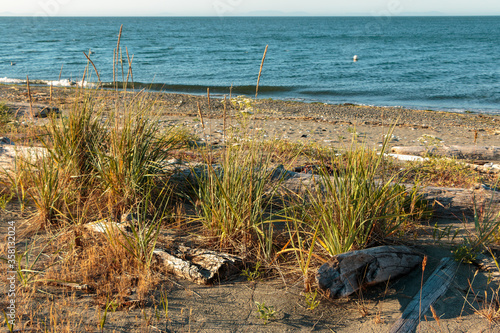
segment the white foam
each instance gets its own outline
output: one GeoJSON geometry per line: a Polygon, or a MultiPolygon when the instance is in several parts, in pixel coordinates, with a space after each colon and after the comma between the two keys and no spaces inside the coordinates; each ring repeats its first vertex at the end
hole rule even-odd
{"type": "Polygon", "coordinates": [[[5,83],[18,84],[27,82],[25,80],[15,79],[4,77],[5,78],[0,78],[0,83],[5,83]]]}
{"type": "Polygon", "coordinates": [[[44,81],[47,85],[58,86],[67,87],[72,86],[76,84],[75,82],[68,79],[62,79],[64,80],[50,81],[44,81]]]}
{"type": "MultiPolygon", "coordinates": [[[[63,79],[61,80],[30,80],[31,83],[36,84],[40,84],[51,85],[55,87],[67,87],[76,86],[88,88],[92,88],[97,86],[96,84],[91,82],[85,81],[74,81],[67,79],[63,79]]],[[[9,84],[26,84],[26,80],[16,79],[4,77],[5,78],[0,78],[0,83],[9,84]]]]}
{"type": "Polygon", "coordinates": [[[62,79],[64,80],[52,81],[41,81],[48,85],[57,86],[68,87],[72,86],[87,87],[95,87],[96,85],[97,84],[86,81],[75,81],[77,82],[67,79],[62,79]]]}
{"type": "Polygon", "coordinates": [[[90,88],[96,87],[98,85],[96,84],[91,82],[85,81],[80,81],[76,82],[77,85],[81,87],[90,88]]]}

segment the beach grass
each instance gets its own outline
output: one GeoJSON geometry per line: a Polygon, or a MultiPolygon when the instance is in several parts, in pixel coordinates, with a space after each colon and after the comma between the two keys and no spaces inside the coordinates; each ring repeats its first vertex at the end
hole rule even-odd
{"type": "MultiPolygon", "coordinates": [[[[320,306],[314,275],[319,266],[337,254],[387,243],[406,243],[410,231],[421,227],[420,222],[428,217],[426,204],[418,194],[419,185],[464,186],[483,180],[479,175],[456,161],[434,158],[419,164],[398,164],[385,156],[391,129],[379,152],[358,143],[355,134],[351,146],[340,148],[263,138],[257,130],[249,131],[255,120],[255,101],[247,98],[231,99],[239,125],[226,132],[227,106],[224,102],[223,146],[218,148],[211,144],[208,134],[198,139],[186,130],[161,123],[162,106],[153,94],[146,92],[127,92],[120,46],[121,28],[112,66],[115,91],[74,89],[69,110],[60,117],[51,117],[40,126],[11,114],[5,104],[0,104],[0,125],[6,135],[23,138],[21,142],[40,148],[31,154],[18,155],[13,168],[3,172],[0,184],[4,210],[10,204],[25,223],[23,239],[25,251],[18,254],[15,269],[22,285],[18,292],[17,323],[30,322],[28,329],[58,332],[105,330],[112,312],[141,307],[141,318],[136,318],[138,331],[149,331],[153,325],[169,324],[168,294],[155,292],[168,275],[154,260],[154,249],[174,247],[164,234],[176,228],[195,247],[228,252],[244,259],[248,268],[242,272],[250,280],[278,276],[303,283],[307,306],[311,311],[320,306]],[[59,292],[57,288],[68,286],[91,293],[94,299],[79,311],[72,309],[77,293],[59,292]],[[287,176],[294,167],[301,171],[313,173],[308,186],[290,186],[287,176]],[[117,91],[116,66],[121,63],[123,92],[117,91]],[[184,169],[174,169],[169,161],[173,157],[184,158],[184,169]],[[104,225],[104,232],[91,231],[94,224],[104,225]]],[[[483,212],[476,210],[473,230],[467,235],[464,252],[490,248],[491,244],[499,242],[499,217],[489,208],[483,212]]],[[[260,319],[265,326],[276,314],[275,307],[255,302],[260,319]]],[[[198,116],[205,131],[207,117],[199,102],[191,114],[198,116]]],[[[213,103],[208,91],[207,102],[210,115],[213,103]]],[[[7,248],[1,247],[0,258],[6,260],[7,248]]],[[[266,46],[259,73],[260,78],[267,50],[266,46]]],[[[191,310],[185,326],[191,326],[191,310]]],[[[130,75],[132,61],[127,52],[130,75]]]]}
{"type": "MultiPolygon", "coordinates": [[[[161,302],[154,292],[161,280],[159,267],[154,263],[152,252],[159,244],[166,246],[160,235],[169,228],[186,228],[200,240],[198,245],[237,254],[249,260],[247,267],[259,266],[259,278],[276,274],[301,277],[307,296],[315,293],[314,270],[333,255],[388,242],[404,242],[407,237],[406,231],[417,229],[426,207],[417,194],[418,187],[407,186],[418,181],[422,184],[447,184],[452,179],[458,184],[468,184],[478,176],[452,161],[435,159],[421,165],[396,163],[379,152],[356,143],[344,149],[332,149],[313,144],[296,143],[280,140],[228,138],[223,147],[188,145],[195,138],[183,128],[179,129],[159,124],[153,100],[142,92],[117,102],[113,108],[106,107],[93,91],[79,92],[69,113],[61,118],[50,118],[42,128],[33,128],[31,142],[40,148],[39,153],[16,159],[17,167],[5,173],[3,182],[4,192],[9,193],[24,207],[24,216],[29,216],[30,249],[16,267],[29,279],[20,294],[22,306],[32,318],[40,316],[27,306],[39,298],[38,287],[65,282],[94,289],[98,310],[89,322],[109,326],[105,312],[117,308],[126,308],[129,288],[136,290],[138,302],[161,302]],[[310,187],[294,193],[286,189],[284,172],[297,166],[314,173],[310,187]],[[189,173],[194,176],[189,187],[173,176],[166,160],[172,157],[187,157],[189,173]],[[129,231],[111,230],[102,234],[89,231],[87,225],[96,221],[121,221],[122,216],[130,216],[129,231]],[[182,206],[183,221],[174,225],[173,212],[182,206]],[[37,257],[27,253],[44,254],[37,257]]],[[[478,209],[477,222],[469,238],[477,250],[498,240],[498,216],[480,215],[478,209]]],[[[45,312],[46,323],[56,330],[64,331],[74,326],[82,330],[89,324],[75,313],[67,314],[64,319],[45,312]]],[[[141,325],[155,321],[147,314],[141,325]]]]}

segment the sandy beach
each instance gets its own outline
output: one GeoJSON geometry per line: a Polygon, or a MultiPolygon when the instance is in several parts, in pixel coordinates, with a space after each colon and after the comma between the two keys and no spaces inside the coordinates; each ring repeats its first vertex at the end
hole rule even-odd
{"type": "MultiPolygon", "coordinates": [[[[467,145],[500,146],[500,116],[469,113],[464,114],[425,110],[413,110],[402,108],[347,105],[332,105],[272,100],[247,101],[241,96],[225,106],[222,99],[189,95],[152,92],[147,97],[156,101],[154,107],[163,126],[182,126],[202,140],[215,145],[223,145],[224,123],[224,109],[226,109],[226,134],[245,139],[283,140],[345,149],[354,141],[379,149],[390,128],[394,126],[389,146],[430,146],[467,145]],[[203,118],[203,126],[197,109],[199,105],[203,118]]],[[[319,307],[313,311],[306,308],[300,279],[283,279],[277,274],[265,279],[249,282],[244,277],[212,286],[200,286],[169,276],[164,285],[168,290],[171,317],[164,330],[154,326],[146,327],[150,332],[388,332],[413,297],[419,293],[423,271],[417,269],[405,277],[365,290],[351,298],[334,301],[323,299],[319,307]],[[264,302],[277,310],[274,318],[266,325],[255,314],[255,302],[264,302]]],[[[490,273],[478,271],[476,265],[459,265],[453,284],[434,306],[439,320],[434,319],[432,313],[426,313],[426,321],[422,323],[422,332],[498,332],[500,328],[477,313],[487,302],[484,292],[491,296],[495,292],[489,283],[490,273]],[[468,294],[469,283],[474,286],[474,294],[468,294]]],[[[421,232],[412,235],[411,248],[429,257],[429,263],[424,273],[424,281],[438,265],[440,259],[451,255],[450,249],[431,237],[434,223],[438,223],[441,227],[462,225],[462,221],[438,216],[421,226],[421,232]]],[[[54,88],[51,95],[49,87],[35,86],[31,88],[32,108],[39,109],[47,106],[58,107],[63,115],[71,112],[76,88],[54,88]]],[[[26,115],[30,121],[44,123],[43,118],[34,120],[29,117],[30,105],[27,89],[23,86],[0,85],[0,101],[4,101],[18,116],[26,115]]],[[[107,326],[118,332],[141,331],[144,324],[139,320],[144,314],[140,308],[133,308],[128,311],[110,312],[107,326]]],[[[75,292],[76,300],[74,304],[80,308],[90,324],[95,316],[95,304],[85,292],[75,292]]],[[[117,98],[133,98],[133,93],[98,91],[93,95],[111,106],[117,98]]],[[[46,287],[47,292],[63,294],[54,287],[46,287]]],[[[155,305],[148,303],[145,308],[152,313],[155,305]]],[[[13,215],[5,214],[3,220],[15,218],[22,219],[13,215]]],[[[57,304],[56,308],[63,311],[64,304],[57,304]]],[[[471,195],[484,192],[471,190],[471,195]]]]}
{"type": "MultiPolygon", "coordinates": [[[[238,106],[237,101],[245,101],[246,97],[233,96],[233,105],[227,103],[227,120],[226,129],[230,134],[232,128],[237,128],[241,131],[242,124],[245,124],[245,138],[256,137],[262,139],[282,139],[294,142],[313,143],[328,146],[343,148],[352,143],[353,137],[357,141],[376,148],[380,146],[391,127],[395,126],[388,146],[427,146],[468,145],[489,146],[500,145],[500,116],[474,113],[459,113],[425,110],[415,110],[397,107],[381,107],[350,105],[338,105],[259,99],[249,105],[238,106]]],[[[156,100],[155,107],[165,125],[184,126],[193,133],[216,144],[222,142],[224,104],[221,98],[211,98],[209,106],[207,96],[201,96],[150,92],[150,98],[156,100]],[[203,114],[205,128],[202,128],[198,112],[198,103],[203,114]]],[[[75,88],[54,88],[51,101],[49,87],[32,87],[33,106],[41,108],[51,105],[60,107],[63,112],[71,109],[75,88]]],[[[20,114],[29,112],[29,101],[26,87],[18,86],[0,85],[0,100],[10,103],[13,109],[18,109],[20,114]]],[[[101,91],[96,96],[106,94],[110,103],[123,93],[116,94],[111,91],[101,91]]]]}

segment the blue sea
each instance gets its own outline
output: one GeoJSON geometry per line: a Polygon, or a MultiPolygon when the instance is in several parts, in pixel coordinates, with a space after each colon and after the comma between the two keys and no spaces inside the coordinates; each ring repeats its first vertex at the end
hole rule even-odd
{"type": "MultiPolygon", "coordinates": [[[[253,95],[264,50],[269,45],[260,82],[259,97],[313,102],[365,104],[463,112],[467,110],[500,115],[500,16],[479,17],[188,17],[0,17],[0,83],[23,84],[26,76],[40,84],[66,85],[81,81],[87,61],[83,53],[89,53],[103,81],[113,82],[113,56],[121,24],[123,28],[120,44],[125,78],[128,70],[127,50],[132,61],[133,77],[136,88],[145,87],[155,90],[201,94],[209,87],[213,94],[226,95],[232,85],[234,94],[253,95]],[[352,61],[356,54],[359,61],[352,61]]],[[[123,81],[121,64],[116,71],[116,81],[123,81]]],[[[91,66],[91,81],[98,81],[91,66]]]]}

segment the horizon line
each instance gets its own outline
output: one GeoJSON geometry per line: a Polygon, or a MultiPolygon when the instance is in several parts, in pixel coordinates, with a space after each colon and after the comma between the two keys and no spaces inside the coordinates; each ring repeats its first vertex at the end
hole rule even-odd
{"type": "MultiPolygon", "coordinates": [[[[280,15],[272,14],[267,15],[263,14],[259,15],[253,14],[227,15],[187,15],[175,14],[153,15],[74,15],[42,15],[20,14],[0,13],[0,17],[31,17],[35,18],[39,17],[46,18],[55,18],[59,17],[63,18],[68,17],[107,17],[109,18],[118,17],[183,17],[187,18],[194,17],[214,18],[249,17],[375,17],[373,18],[382,17],[386,18],[387,16],[383,15],[361,14],[346,14],[324,15],[308,14],[310,15],[302,14],[299,15],[287,14],[280,15]]],[[[491,17],[500,16],[500,13],[496,14],[454,14],[438,13],[434,14],[424,13],[420,14],[416,13],[409,13],[405,14],[392,15],[391,17],[491,17]]]]}

